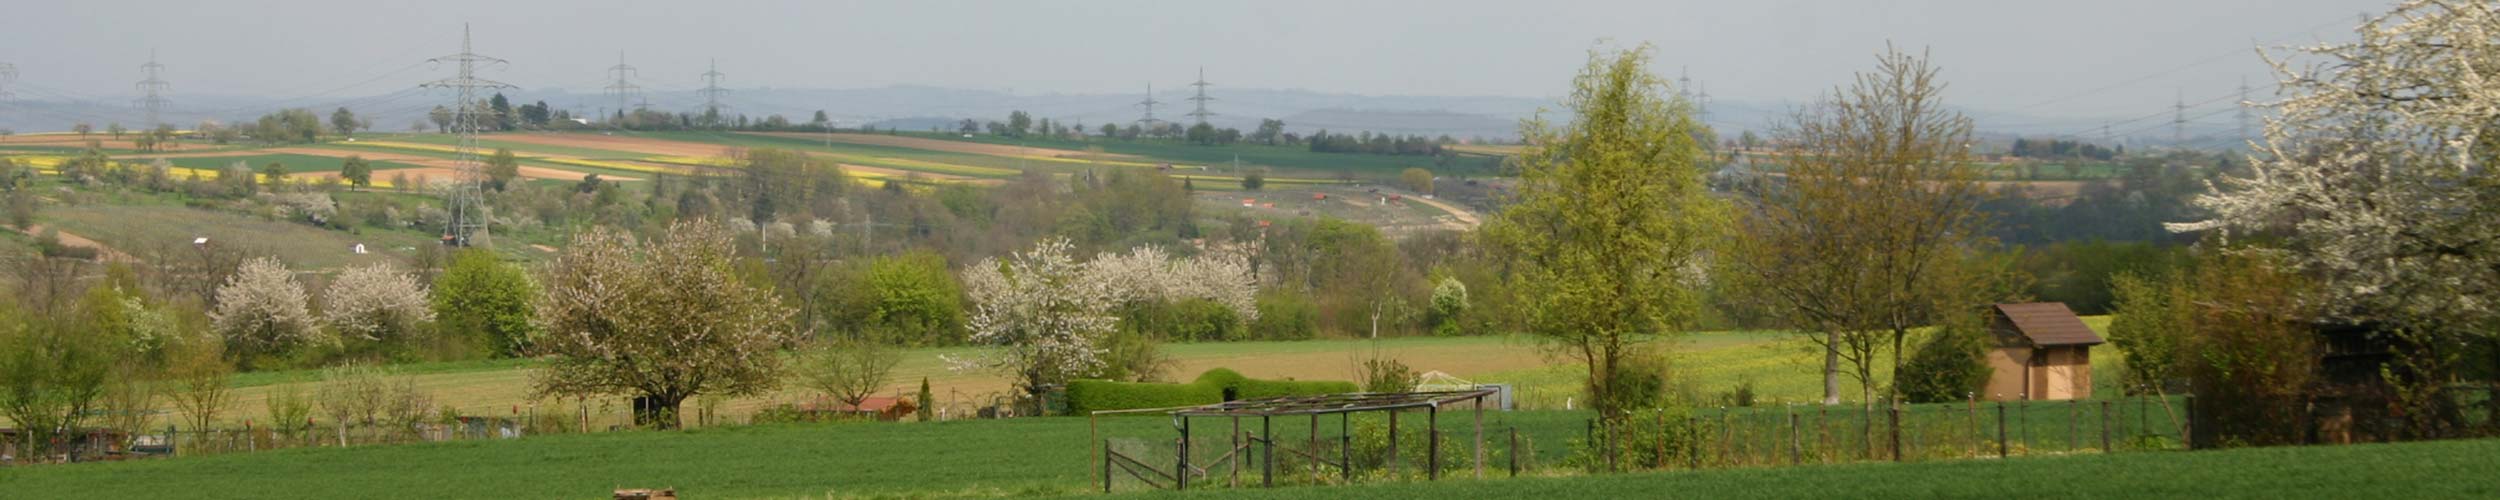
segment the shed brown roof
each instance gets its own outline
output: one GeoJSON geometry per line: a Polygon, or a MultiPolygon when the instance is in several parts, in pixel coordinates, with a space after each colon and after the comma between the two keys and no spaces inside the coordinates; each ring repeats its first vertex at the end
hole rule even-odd
{"type": "Polygon", "coordinates": [[[2064,303],[2050,302],[2034,303],[1999,304],[1994,307],[2013,327],[2015,332],[2027,338],[2034,346],[2068,346],[2101,344],[2106,341],[2086,325],[2064,303]]]}

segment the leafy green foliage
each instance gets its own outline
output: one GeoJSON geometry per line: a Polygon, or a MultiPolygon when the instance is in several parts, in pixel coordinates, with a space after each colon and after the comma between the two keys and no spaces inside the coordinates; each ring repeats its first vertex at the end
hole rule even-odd
{"type": "Polygon", "coordinates": [[[1529,329],[1586,364],[1595,408],[1606,414],[1634,407],[1644,397],[1617,392],[1635,388],[1636,382],[1618,379],[1626,362],[1641,355],[1641,341],[1688,326],[1698,314],[1701,282],[1694,270],[1722,224],[1724,208],[1704,191],[1699,174],[1704,153],[1696,138],[1707,130],[1692,118],[1692,104],[1674,97],[1663,80],[1648,71],[1648,47],[1613,53],[1593,53],[1567,102],[1573,113],[1572,122],[1558,128],[1538,118],[1523,125],[1522,134],[1532,146],[1523,156],[1517,202],[1483,227],[1485,237],[1511,258],[1529,329]]]}
{"type": "MultiPolygon", "coordinates": [[[[1895,381],[1903,398],[1914,403],[1964,401],[1970,394],[1980,391],[1993,373],[1984,358],[1989,339],[1983,318],[1957,319],[1928,335],[1928,339],[1902,365],[1895,381]]],[[[1978,316],[1970,313],[1955,316],[1978,316]]]]}
{"type": "Polygon", "coordinates": [[[532,321],[536,291],[525,272],[518,267],[501,262],[492,252],[470,248],[457,253],[448,267],[434,279],[432,298],[436,319],[448,334],[474,336],[491,345],[498,356],[521,356],[526,354],[537,331],[532,321]]]}
{"type": "Polygon", "coordinates": [[[1178,384],[1122,382],[1093,379],[1082,379],[1070,382],[1067,388],[1068,412],[1073,415],[1083,415],[1095,411],[1186,406],[1210,404],[1231,400],[1357,392],[1358,387],[1354,383],[1341,381],[1303,381],[1250,379],[1230,369],[1216,368],[1202,374],[1190,383],[1178,384]]]}
{"type": "Polygon", "coordinates": [[[1263,340],[1306,340],[1316,336],[1318,321],[1316,306],[1307,295],[1273,290],[1262,290],[1257,297],[1258,318],[1249,325],[1250,333],[1253,337],[1263,340]]]}

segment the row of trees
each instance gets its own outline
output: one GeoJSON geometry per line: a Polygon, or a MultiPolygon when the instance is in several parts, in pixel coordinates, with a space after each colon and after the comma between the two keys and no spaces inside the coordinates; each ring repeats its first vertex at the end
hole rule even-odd
{"type": "Polygon", "coordinates": [[[2052,159],[2073,159],[2112,160],[2126,152],[2123,145],[2112,148],[2106,148],[2096,144],[2052,138],[2048,139],[2018,138],[2014,140],[2009,153],[2014,157],[2052,159]]]}

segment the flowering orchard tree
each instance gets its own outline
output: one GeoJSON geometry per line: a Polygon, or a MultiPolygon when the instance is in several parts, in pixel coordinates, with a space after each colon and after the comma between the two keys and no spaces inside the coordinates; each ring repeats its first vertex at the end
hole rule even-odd
{"type": "Polygon", "coordinates": [[[2500,14],[2492,3],[2414,0],[2360,26],[2358,42],[2299,47],[2287,58],[2267,57],[2279,74],[2285,98],[2270,104],[2279,113],[2267,121],[2264,137],[2252,145],[2250,173],[2224,179],[2196,203],[2214,214],[2209,220],[2170,225],[2173,231],[2220,230],[2269,234],[2281,238],[2271,251],[2324,283],[2318,298],[2325,314],[2353,322],[2378,322],[2423,331],[2490,331],[2500,291],[2500,171],[2493,170],[2500,157],[2500,14]]]}
{"type": "Polygon", "coordinates": [[[544,291],[535,310],[543,333],[533,347],[553,360],[532,381],[538,394],[588,395],[601,394],[634,396],[637,422],[677,428],[682,401],[699,394],[752,395],[775,387],[782,371],[780,351],[794,339],[787,320],[792,311],[772,293],[741,280],[732,266],[732,233],[716,224],[699,222],[672,223],[666,237],[648,241],[601,227],[582,234],[543,270],[544,291]]]}
{"type": "Polygon", "coordinates": [[[1257,312],[1255,302],[1257,278],[1251,271],[1246,258],[1234,252],[1208,251],[1192,257],[1175,259],[1160,247],[1149,245],[1135,248],[1127,253],[1103,253],[1085,265],[1084,273],[1111,289],[1114,304],[1149,301],[1208,300],[1231,309],[1245,321],[1255,321],[1257,312]]]}
{"type": "Polygon", "coordinates": [[[1040,396],[1048,386],[1096,373],[1106,367],[1104,342],[1119,323],[1113,308],[1138,302],[1204,299],[1233,309],[1244,322],[1256,317],[1255,296],[1257,280],[1246,259],[1236,253],[1212,251],[1191,258],[1175,259],[1159,247],[1145,246],[1123,253],[1104,253],[1087,262],[1077,262],[1066,239],[1048,239],[1005,260],[986,259],[964,270],[961,281],[976,307],[968,323],[971,341],[1000,348],[978,358],[947,358],[961,368],[985,368],[1007,373],[1028,396],[1040,396]]]}
{"type": "Polygon", "coordinates": [[[376,341],[393,341],[404,340],[422,325],[434,319],[426,288],[411,275],[401,272],[387,264],[375,264],[370,266],[350,268],[342,273],[324,292],[324,318],[338,333],[376,341]]]}
{"type": "Polygon", "coordinates": [[[966,292],[976,306],[967,324],[972,342],[999,347],[994,352],[975,358],[947,358],[959,368],[986,368],[1007,373],[1015,380],[1016,388],[1037,397],[1049,386],[1103,366],[1102,351],[1095,344],[1113,329],[1117,320],[1108,310],[1122,294],[1117,283],[1093,277],[1071,254],[1071,243],[1064,239],[1047,239],[1028,251],[1015,253],[1004,260],[988,257],[963,271],[962,279],[966,292]]]}
{"type": "Polygon", "coordinates": [[[213,328],[225,342],[242,367],[249,369],[254,357],[325,340],[314,327],[316,322],[307,305],[307,293],[284,264],[274,258],[265,257],[246,261],[228,281],[216,291],[216,305],[209,313],[213,328]]]}

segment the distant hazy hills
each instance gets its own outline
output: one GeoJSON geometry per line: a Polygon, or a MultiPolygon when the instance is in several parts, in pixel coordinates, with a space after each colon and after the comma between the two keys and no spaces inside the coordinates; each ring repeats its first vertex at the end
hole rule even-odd
{"type": "MultiPolygon", "coordinates": [[[[890,86],[854,89],[739,89],[722,98],[728,112],[758,118],[777,113],[801,123],[821,109],[841,125],[922,130],[949,125],[962,119],[1003,120],[1010,111],[1024,110],[1039,118],[1097,128],[1103,123],[1130,124],[1144,117],[1143,91],[1135,94],[1019,94],[999,91],[918,86],[890,86]]],[[[1558,100],[1499,96],[1413,96],[1328,93],[1304,90],[1232,89],[1210,88],[1212,124],[1249,130],[1265,117],[1284,120],[1289,131],[1306,134],[1320,129],[1436,136],[1514,138],[1520,121],[1544,109],[1559,109],[1558,100]]],[[[243,123],[277,107],[311,107],[323,113],[344,103],[384,131],[404,131],[423,117],[429,101],[449,102],[449,93],[437,92],[376,97],[333,97],[325,99],[284,99],[226,96],[172,96],[176,104],[164,113],[167,120],[187,127],[204,119],[243,123]]],[[[136,129],[145,121],[143,112],[114,97],[73,102],[21,99],[0,104],[0,127],[23,133],[66,130],[74,123],[85,122],[100,130],[114,121],[136,129]]],[[[2080,139],[2098,139],[2097,128],[2106,118],[2037,117],[1966,109],[1991,136],[2081,134],[2080,139]]],[[[1743,130],[1767,131],[1795,103],[1715,100],[1705,107],[1707,122],[1729,136],[1743,130]]],[[[614,111],[616,99],[597,93],[547,89],[507,91],[514,105],[538,101],[585,116],[614,111]]],[[[1187,122],[1194,104],[1189,89],[1156,89],[1154,114],[1157,119],[1187,122]]],[[[641,96],[640,105],[671,111],[699,111],[705,102],[692,91],[662,91],[641,96]]],[[[2229,123],[2190,123],[2190,136],[2231,133],[2229,123]]],[[[2167,127],[2136,134],[2142,141],[2166,141],[2171,133],[2167,127]]]]}

